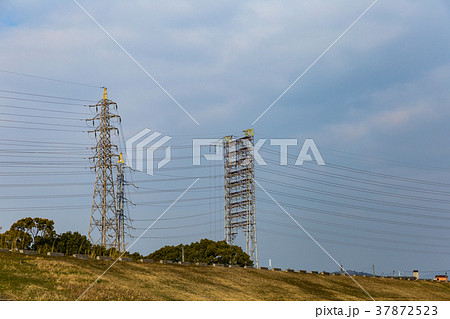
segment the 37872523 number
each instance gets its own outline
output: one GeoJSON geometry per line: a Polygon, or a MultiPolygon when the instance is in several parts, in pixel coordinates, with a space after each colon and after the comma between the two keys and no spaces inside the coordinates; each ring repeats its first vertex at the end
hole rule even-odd
{"type": "Polygon", "coordinates": [[[389,315],[396,316],[402,316],[406,315],[411,316],[436,316],[438,313],[437,306],[381,306],[376,306],[376,316],[385,316],[389,315]]]}

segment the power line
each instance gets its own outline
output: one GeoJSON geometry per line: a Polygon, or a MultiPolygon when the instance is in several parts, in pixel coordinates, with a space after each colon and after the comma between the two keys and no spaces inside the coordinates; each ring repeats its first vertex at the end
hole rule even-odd
{"type": "Polygon", "coordinates": [[[438,212],[449,213],[450,210],[422,206],[403,204],[373,199],[359,197],[335,192],[326,191],[315,189],[308,187],[304,187],[297,185],[289,183],[281,182],[276,181],[272,179],[268,179],[260,177],[259,180],[269,182],[272,184],[293,189],[298,189],[306,192],[334,197],[343,198],[360,202],[365,202],[375,204],[387,205],[388,206],[405,208],[417,210],[425,210],[438,212]]]}
{"type": "MultiPolygon", "coordinates": [[[[344,180],[371,185],[384,187],[397,189],[417,192],[424,193],[434,194],[447,196],[450,195],[450,192],[445,192],[409,186],[405,186],[383,182],[379,182],[371,180],[364,179],[352,177],[345,175],[327,172],[320,171],[313,169],[309,169],[305,167],[295,166],[286,166],[287,168],[292,169],[301,170],[301,171],[329,177],[341,180],[344,180]]],[[[276,163],[268,159],[267,162],[272,163],[276,163]]]]}
{"type": "Polygon", "coordinates": [[[82,132],[78,130],[63,129],[59,129],[43,128],[38,128],[24,127],[16,126],[0,125],[0,127],[5,128],[21,129],[30,130],[50,131],[65,132],[82,132]]]}
{"type": "MultiPolygon", "coordinates": [[[[424,235],[420,235],[413,233],[404,233],[396,231],[395,232],[391,231],[383,230],[351,225],[347,224],[337,223],[309,218],[310,217],[301,216],[300,220],[309,222],[315,224],[320,224],[334,227],[339,229],[343,228],[348,229],[364,232],[368,232],[399,237],[414,238],[429,240],[444,241],[449,241],[450,237],[436,236],[424,235]]],[[[259,208],[258,213],[273,215],[280,215],[272,211],[259,208]]]]}
{"type": "MultiPolygon", "coordinates": [[[[386,250],[391,251],[401,252],[410,254],[411,253],[416,253],[438,255],[445,253],[445,252],[440,251],[424,250],[410,249],[396,248],[383,246],[365,245],[352,242],[346,242],[327,239],[321,238],[315,238],[323,243],[327,243],[331,244],[342,245],[348,247],[358,247],[374,249],[378,249],[386,251],[386,250]]],[[[262,232],[275,234],[289,237],[293,237],[303,239],[307,239],[306,236],[287,233],[285,232],[277,231],[261,228],[259,228],[262,232]]]]}
{"type": "MultiPolygon", "coordinates": [[[[433,198],[424,197],[420,196],[413,196],[383,191],[370,189],[361,187],[351,186],[340,183],[335,183],[302,176],[302,180],[307,181],[322,185],[335,187],[340,189],[344,189],[366,193],[381,195],[389,197],[408,199],[422,201],[450,204],[450,200],[445,200],[433,198]]],[[[292,174],[282,173],[281,172],[263,168],[259,169],[272,174],[298,180],[298,176],[293,176],[292,174]]]]}
{"type": "MultiPolygon", "coordinates": [[[[387,242],[391,244],[398,244],[414,246],[419,246],[428,247],[431,245],[422,242],[418,243],[419,242],[413,242],[409,241],[407,242],[398,240],[379,238],[370,237],[337,232],[326,230],[308,227],[308,232],[315,232],[321,234],[326,234],[335,236],[340,237],[346,237],[356,239],[361,239],[365,240],[374,241],[387,242]]],[[[277,221],[261,219],[260,217],[259,221],[265,224],[273,226],[273,225],[277,225],[290,228],[297,229],[294,224],[290,223],[290,224],[278,222],[277,221]]],[[[445,245],[433,243],[432,245],[433,247],[450,248],[450,245],[445,245]]]]}
{"type": "Polygon", "coordinates": [[[86,146],[86,144],[84,143],[63,142],[50,141],[38,140],[40,141],[35,140],[31,140],[13,139],[6,139],[0,138],[0,141],[16,142],[21,143],[27,143],[40,144],[44,144],[44,146],[54,147],[56,145],[79,145],[86,146]],[[48,144],[54,144],[50,146],[48,144]]]}
{"type": "Polygon", "coordinates": [[[210,233],[208,232],[203,232],[203,233],[185,234],[179,234],[172,236],[145,236],[139,237],[142,239],[160,239],[179,238],[186,238],[193,237],[206,236],[210,233]]]}
{"type": "MultiPolygon", "coordinates": [[[[202,222],[204,223],[200,223],[185,225],[178,226],[162,227],[152,227],[152,230],[162,230],[179,229],[188,228],[188,229],[201,226],[209,225],[211,223],[209,222],[202,222]]],[[[134,227],[135,230],[143,230],[147,229],[147,227],[134,227]]]]}
{"type": "MultiPolygon", "coordinates": [[[[380,223],[395,225],[410,227],[426,228],[435,229],[445,229],[449,231],[450,227],[445,226],[441,225],[420,224],[403,221],[398,221],[369,217],[365,216],[361,216],[338,212],[308,207],[300,206],[287,203],[281,203],[280,201],[280,205],[291,208],[308,212],[314,212],[316,213],[352,219],[362,220],[380,223]]],[[[273,202],[265,199],[261,199],[258,201],[264,202],[270,204],[274,204],[273,202]]]]}
{"type": "Polygon", "coordinates": [[[47,77],[40,76],[23,73],[16,72],[5,70],[0,70],[0,72],[17,75],[27,77],[45,80],[63,83],[74,85],[89,87],[96,88],[101,88],[103,87],[93,85],[64,80],[47,77]]]}
{"type": "MultiPolygon", "coordinates": [[[[158,219],[161,220],[176,220],[187,219],[202,216],[208,215],[210,214],[209,210],[208,212],[204,213],[197,214],[184,216],[174,217],[164,218],[158,219]]],[[[134,222],[143,222],[154,221],[157,219],[155,218],[153,219],[133,219],[134,222]]],[[[216,212],[222,211],[220,210],[218,211],[213,211],[216,212]]]]}
{"type": "Polygon", "coordinates": [[[16,109],[20,109],[31,110],[48,112],[59,113],[75,114],[80,115],[89,115],[89,113],[76,112],[72,111],[60,110],[51,110],[47,109],[30,107],[18,106],[4,104],[0,104],[0,107],[12,108],[16,109]]]}
{"type": "Polygon", "coordinates": [[[60,158],[65,158],[69,155],[72,159],[75,158],[86,159],[88,155],[87,150],[79,151],[69,150],[65,151],[61,150],[60,151],[56,150],[40,151],[28,151],[24,149],[8,149],[6,150],[0,150],[0,153],[9,156],[7,157],[11,157],[32,158],[43,158],[41,159],[49,158],[48,154],[52,156],[49,157],[55,159],[60,158]]]}
{"type": "Polygon", "coordinates": [[[40,206],[16,207],[18,206],[5,208],[6,207],[0,207],[1,212],[2,211],[37,211],[58,210],[62,210],[60,211],[68,210],[72,210],[76,209],[79,210],[83,209],[84,210],[90,208],[90,206],[86,205],[66,205],[64,206],[40,206]]]}
{"type": "MultiPolygon", "coordinates": [[[[446,183],[433,182],[424,180],[404,177],[388,174],[369,171],[368,170],[358,169],[341,165],[331,163],[327,162],[326,167],[328,167],[352,172],[371,176],[383,178],[403,181],[421,184],[439,186],[446,187],[450,187],[450,184],[446,183]]],[[[276,155],[280,155],[276,151],[269,149],[265,148],[261,148],[260,151],[270,153],[276,155]]],[[[292,159],[296,159],[296,157],[288,154],[287,157],[292,159]]],[[[304,168],[303,166],[295,166],[299,169],[304,168]]]]}
{"type": "Polygon", "coordinates": [[[48,101],[31,99],[20,98],[12,97],[0,96],[0,98],[7,99],[18,100],[23,101],[27,101],[41,103],[53,104],[62,105],[81,106],[87,106],[84,104],[77,104],[73,103],[61,102],[48,101]]]}
{"type": "Polygon", "coordinates": [[[358,209],[362,211],[368,211],[378,213],[393,215],[412,217],[416,217],[428,219],[445,220],[450,220],[450,217],[434,216],[436,215],[424,214],[409,213],[374,208],[343,203],[312,198],[295,194],[277,191],[275,190],[270,190],[271,194],[275,194],[286,197],[295,198],[299,198],[303,199],[307,201],[317,202],[327,204],[333,206],[345,207],[347,208],[358,209]]]}
{"type": "MultiPolygon", "coordinates": [[[[0,172],[0,176],[12,176],[16,177],[20,176],[24,176],[28,177],[33,176],[73,176],[88,175],[92,175],[92,173],[87,171],[64,171],[60,172],[56,171],[43,171],[35,172],[37,171],[28,172],[24,172],[23,170],[19,172],[10,172],[12,171],[4,172],[0,172]]],[[[0,185],[0,187],[42,187],[43,186],[34,186],[37,184],[34,184],[28,183],[28,186],[25,185],[27,184],[4,184],[0,185]]],[[[60,186],[69,186],[70,182],[62,185],[60,186]]]]}
{"type": "MultiPolygon", "coordinates": [[[[161,200],[157,201],[140,202],[136,202],[136,205],[143,206],[152,206],[158,204],[165,204],[173,202],[173,200],[161,200]]],[[[207,197],[202,197],[198,198],[193,198],[181,199],[177,202],[193,202],[209,200],[211,198],[207,197]]]]}
{"type": "MultiPolygon", "coordinates": [[[[68,120],[72,120],[81,121],[83,120],[79,118],[67,117],[58,117],[50,116],[36,115],[32,115],[33,118],[42,118],[49,119],[68,120]]],[[[14,116],[25,117],[30,117],[30,114],[26,114],[8,113],[0,112],[0,115],[14,116]]]]}
{"type": "Polygon", "coordinates": [[[63,124],[45,123],[29,121],[24,121],[5,119],[0,119],[0,121],[4,122],[13,123],[29,124],[38,125],[45,125],[54,126],[71,127],[82,128],[86,128],[86,126],[77,125],[63,124]]]}
{"type": "Polygon", "coordinates": [[[326,147],[320,147],[323,149],[338,153],[348,154],[352,156],[347,156],[331,154],[326,154],[330,156],[340,157],[350,159],[357,159],[361,158],[365,159],[369,159],[377,162],[380,161],[392,164],[395,164],[399,166],[410,168],[417,168],[431,170],[438,170],[440,171],[445,170],[449,170],[449,168],[432,166],[425,165],[414,163],[389,159],[372,156],[363,155],[330,148],[326,147]]]}
{"type": "Polygon", "coordinates": [[[96,101],[92,100],[81,99],[75,98],[61,97],[59,96],[45,95],[33,93],[21,92],[6,90],[4,90],[0,89],[0,92],[10,93],[23,95],[32,96],[44,97],[48,98],[59,99],[68,100],[79,101],[96,103],[96,101]]]}

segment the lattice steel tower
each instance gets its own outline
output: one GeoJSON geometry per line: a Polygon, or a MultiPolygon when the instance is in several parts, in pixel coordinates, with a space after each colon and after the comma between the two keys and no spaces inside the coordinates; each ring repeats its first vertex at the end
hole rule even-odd
{"type": "Polygon", "coordinates": [[[256,229],[255,206],[255,171],[253,147],[254,145],[254,133],[253,129],[246,129],[244,137],[233,139],[232,135],[224,137],[224,182],[225,204],[225,239],[228,244],[232,244],[238,233],[241,228],[245,236],[246,246],[246,252],[258,267],[257,250],[256,229]]]}
{"type": "Polygon", "coordinates": [[[130,185],[125,179],[125,166],[122,154],[119,154],[119,157],[117,165],[117,177],[116,181],[117,197],[117,211],[118,233],[118,246],[120,251],[126,251],[126,245],[127,247],[126,238],[126,230],[132,226],[126,221],[131,221],[125,214],[125,203],[129,202],[133,205],[135,204],[125,197],[125,186],[130,185]]]}
{"type": "Polygon", "coordinates": [[[97,112],[96,116],[86,121],[92,121],[94,128],[90,133],[95,133],[97,141],[96,146],[92,148],[94,151],[94,156],[90,158],[93,162],[96,175],[93,196],[90,222],[88,235],[90,240],[95,244],[99,244],[103,247],[121,249],[122,238],[120,232],[117,209],[116,192],[114,185],[114,173],[117,163],[117,146],[112,143],[111,135],[115,130],[118,134],[118,129],[111,124],[113,119],[120,120],[120,116],[116,114],[111,113],[111,108],[117,109],[117,104],[108,99],[107,90],[104,88],[102,99],[95,105],[90,105],[90,107],[95,107],[97,112]],[[100,236],[97,238],[98,232],[100,236]]]}

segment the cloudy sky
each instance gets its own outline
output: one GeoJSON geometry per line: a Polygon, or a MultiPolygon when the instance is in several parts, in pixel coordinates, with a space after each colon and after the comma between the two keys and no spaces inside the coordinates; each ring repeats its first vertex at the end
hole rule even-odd
{"type": "MultiPolygon", "coordinates": [[[[341,263],[350,269],[370,271],[374,263],[379,274],[418,269],[433,271],[448,270],[450,203],[449,126],[450,44],[450,4],[445,1],[378,1],[256,124],[252,124],[374,1],[336,1],[78,1],[200,125],[195,123],[74,1],[0,1],[0,130],[3,153],[0,169],[2,190],[0,226],[5,230],[17,219],[31,215],[55,219],[58,232],[75,229],[87,235],[94,175],[89,169],[90,148],[95,142],[84,119],[93,116],[86,104],[95,104],[101,97],[101,86],[107,87],[110,99],[118,103],[122,124],[118,145],[146,127],[170,136],[174,160],[152,177],[138,172],[129,174],[140,190],[130,189],[130,197],[137,205],[129,210],[135,230],[129,231],[137,236],[197,177],[202,177],[195,189],[169,211],[158,229],[152,230],[132,248],[146,254],[166,244],[190,243],[204,237],[223,239],[223,163],[202,161],[202,167],[192,168],[189,148],[192,138],[220,138],[228,134],[240,135],[245,128],[254,128],[256,139],[268,139],[261,154],[269,160],[268,167],[256,167],[256,175],[262,185],[341,263]],[[327,165],[321,167],[309,162],[297,168],[294,163],[305,138],[313,138],[327,165]],[[289,166],[277,166],[279,148],[268,143],[270,138],[297,138],[299,145],[289,147],[289,166]],[[22,93],[81,99],[86,101],[67,100],[28,95],[22,93]]],[[[265,266],[270,258],[274,266],[333,271],[338,267],[259,189],[257,195],[257,223],[260,264],[265,266]]]]}

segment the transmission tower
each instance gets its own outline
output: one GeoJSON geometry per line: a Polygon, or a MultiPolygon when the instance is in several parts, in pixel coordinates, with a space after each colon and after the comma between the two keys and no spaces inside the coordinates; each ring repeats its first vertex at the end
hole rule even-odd
{"type": "Polygon", "coordinates": [[[94,151],[94,156],[90,158],[93,162],[96,175],[94,189],[88,237],[95,244],[99,244],[106,248],[115,248],[120,251],[120,245],[123,240],[120,236],[119,224],[117,210],[116,191],[114,185],[114,170],[117,166],[116,161],[112,158],[117,157],[117,146],[112,143],[111,135],[115,130],[118,134],[118,129],[111,124],[113,119],[120,120],[120,116],[116,114],[111,113],[111,108],[117,109],[117,104],[109,99],[106,88],[104,88],[102,99],[95,105],[89,105],[97,110],[96,116],[86,121],[92,121],[94,126],[94,130],[88,132],[95,134],[97,142],[96,146],[92,148],[94,151]]]}
{"type": "Polygon", "coordinates": [[[117,169],[117,207],[118,233],[118,246],[120,251],[125,251],[126,247],[125,236],[125,219],[124,208],[125,200],[124,189],[125,185],[124,170],[124,163],[123,158],[121,153],[119,157],[117,169]]]}
{"type": "Polygon", "coordinates": [[[238,230],[241,228],[245,236],[246,246],[246,252],[255,263],[258,268],[256,230],[255,207],[255,170],[253,149],[254,143],[254,133],[253,129],[246,129],[244,137],[233,139],[233,135],[224,137],[224,182],[225,204],[225,239],[228,244],[233,244],[234,240],[238,234],[238,230]]]}
{"type": "MultiPolygon", "coordinates": [[[[127,222],[132,220],[125,215],[125,203],[128,202],[135,205],[132,201],[125,197],[125,186],[130,185],[125,179],[125,174],[124,172],[125,166],[122,154],[119,154],[119,157],[117,165],[117,179],[116,183],[117,193],[117,208],[116,210],[118,226],[118,247],[120,251],[126,251],[126,230],[132,226],[127,222]]],[[[132,185],[136,187],[133,183],[132,185]]]]}

